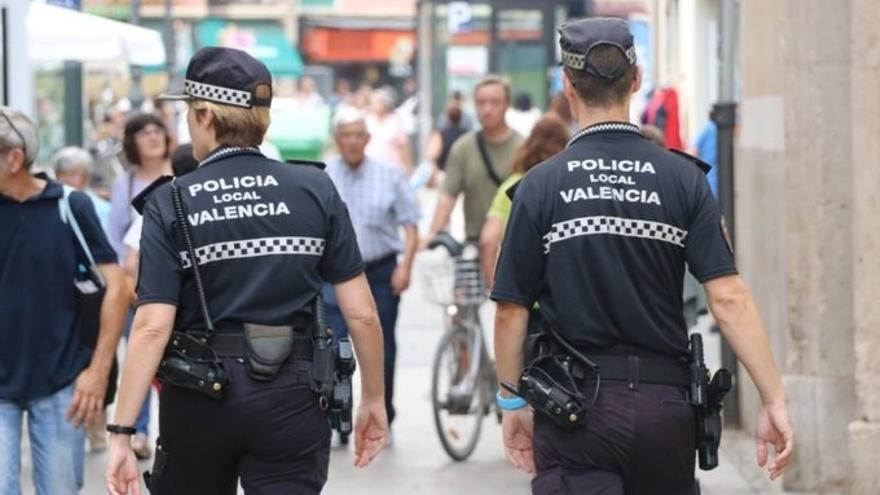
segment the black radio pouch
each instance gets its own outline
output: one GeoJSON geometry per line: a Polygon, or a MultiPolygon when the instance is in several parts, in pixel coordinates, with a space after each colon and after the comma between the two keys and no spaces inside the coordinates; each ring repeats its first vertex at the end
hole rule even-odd
{"type": "Polygon", "coordinates": [[[249,323],[244,323],[244,331],[246,346],[246,369],[249,377],[258,381],[271,381],[276,377],[283,364],[288,360],[292,351],[294,338],[292,326],[271,326],[249,323]]]}
{"type": "Polygon", "coordinates": [[[517,393],[523,398],[537,411],[543,414],[561,428],[567,431],[571,431],[586,425],[589,418],[586,402],[579,392],[576,384],[566,364],[559,356],[546,355],[537,358],[527,367],[523,371],[519,381],[517,393]]]}
{"type": "Polygon", "coordinates": [[[212,347],[203,339],[184,331],[173,331],[169,342],[162,360],[157,371],[157,376],[162,383],[169,384],[195,391],[217,400],[222,399],[226,390],[229,386],[230,380],[225,368],[212,347]]]}

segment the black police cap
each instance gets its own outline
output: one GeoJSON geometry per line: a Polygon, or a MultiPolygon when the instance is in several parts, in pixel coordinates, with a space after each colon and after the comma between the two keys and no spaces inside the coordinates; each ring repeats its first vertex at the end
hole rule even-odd
{"type": "Polygon", "coordinates": [[[613,80],[623,75],[628,68],[636,63],[636,54],[632,35],[625,20],[612,18],[594,17],[569,22],[564,24],[559,31],[562,64],[571,69],[579,71],[584,71],[602,79],[613,80]],[[597,47],[606,45],[618,48],[625,57],[626,62],[609,71],[604,71],[589,63],[588,58],[592,50],[597,47]]]}
{"type": "Polygon", "coordinates": [[[225,47],[203,47],[195,53],[188,64],[184,83],[183,94],[172,95],[167,93],[158,97],[162,100],[185,100],[200,99],[222,104],[248,108],[256,106],[271,107],[271,95],[267,98],[261,98],[256,95],[256,88],[260,85],[268,85],[271,91],[272,78],[270,72],[264,64],[244,51],[225,47]]]}

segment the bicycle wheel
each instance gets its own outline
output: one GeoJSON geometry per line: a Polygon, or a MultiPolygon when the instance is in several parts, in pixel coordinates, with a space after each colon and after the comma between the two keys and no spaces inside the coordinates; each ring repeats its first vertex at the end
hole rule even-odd
{"type": "Polygon", "coordinates": [[[442,337],[435,356],[432,373],[432,403],[436,429],[444,449],[451,458],[457,461],[466,460],[474,450],[480,435],[487,397],[484,381],[479,370],[471,373],[471,367],[475,365],[479,367],[481,360],[471,358],[473,353],[474,331],[460,326],[448,332],[442,337]]]}

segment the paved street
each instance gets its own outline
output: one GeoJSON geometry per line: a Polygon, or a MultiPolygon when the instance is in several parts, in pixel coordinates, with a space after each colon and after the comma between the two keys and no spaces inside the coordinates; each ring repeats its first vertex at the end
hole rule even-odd
{"type": "MultiPolygon", "coordinates": [[[[411,288],[402,299],[398,328],[397,419],[393,427],[394,443],[370,467],[360,470],[352,466],[352,455],[344,449],[335,449],[332,456],[329,481],[324,492],[329,495],[396,495],[487,494],[524,495],[530,493],[528,476],[515,470],[506,463],[502,450],[500,428],[491,416],[485,420],[481,440],[472,458],[462,463],[452,462],[443,451],[434,429],[429,392],[431,363],[435,346],[442,332],[442,313],[440,308],[426,302],[423,279],[431,265],[441,260],[440,253],[429,252],[418,255],[411,288]]],[[[703,485],[703,493],[711,495],[743,495],[776,491],[768,484],[761,483],[761,475],[754,469],[746,469],[745,476],[738,471],[731,459],[736,457],[741,465],[752,466],[754,462],[748,455],[752,442],[743,435],[725,433],[729,451],[722,453],[720,468],[708,473],[698,473],[703,485]]],[[[82,495],[105,494],[103,483],[104,454],[87,454],[86,486],[82,495]]],[[[491,344],[494,307],[488,302],[482,309],[482,320],[486,328],[487,338],[491,344]]],[[[717,352],[710,351],[718,337],[704,333],[707,337],[707,358],[711,361],[717,360],[717,352]]],[[[29,455],[23,459],[25,478],[29,478],[29,455]]],[[[425,211],[431,211],[430,198],[425,198],[425,211]]],[[[157,433],[156,417],[154,410],[152,432],[157,433]]],[[[34,493],[29,483],[24,493],[34,493]]],[[[142,470],[149,469],[149,463],[143,463],[142,470]]]]}

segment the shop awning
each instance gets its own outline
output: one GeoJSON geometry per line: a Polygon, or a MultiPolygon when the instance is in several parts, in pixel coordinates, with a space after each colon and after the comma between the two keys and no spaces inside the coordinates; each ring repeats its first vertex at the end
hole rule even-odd
{"type": "Polygon", "coordinates": [[[298,77],[302,72],[303,63],[300,54],[287,39],[280,23],[269,21],[230,21],[218,19],[207,19],[198,23],[196,27],[198,43],[200,47],[207,46],[222,46],[244,50],[263,62],[274,76],[289,76],[298,77]]]}
{"type": "Polygon", "coordinates": [[[358,30],[326,27],[310,27],[303,36],[303,45],[305,54],[311,62],[322,63],[341,63],[362,62],[385,63],[409,63],[414,55],[416,36],[414,30],[370,29],[362,29],[358,30]]]}
{"type": "Polygon", "coordinates": [[[31,60],[50,62],[63,61],[67,60],[89,62],[121,61],[136,65],[157,65],[165,63],[165,49],[160,32],[112,20],[67,9],[39,3],[30,3],[27,22],[29,56],[31,60]]]}

